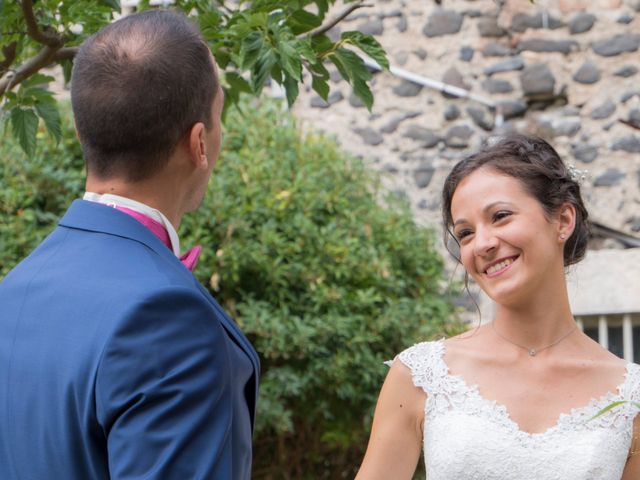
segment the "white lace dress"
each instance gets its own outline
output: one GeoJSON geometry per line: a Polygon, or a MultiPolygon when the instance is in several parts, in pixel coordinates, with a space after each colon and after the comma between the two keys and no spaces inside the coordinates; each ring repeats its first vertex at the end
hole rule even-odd
{"type": "Polygon", "coordinates": [[[624,380],[616,392],[591,401],[588,405],[560,416],[556,425],[541,433],[532,434],[522,431],[510,417],[505,407],[482,397],[477,387],[467,385],[460,376],[451,375],[443,359],[444,341],[419,343],[397,356],[412,371],[413,383],[428,393],[425,406],[424,453],[428,480],[620,480],[631,444],[634,418],[638,411],[635,406],[626,403],[595,419],[591,420],[600,410],[618,400],[640,401],[640,365],[629,363],[624,380]]]}

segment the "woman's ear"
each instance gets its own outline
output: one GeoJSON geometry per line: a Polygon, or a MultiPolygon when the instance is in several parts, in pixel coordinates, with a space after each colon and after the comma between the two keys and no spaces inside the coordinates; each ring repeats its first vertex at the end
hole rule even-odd
{"type": "Polygon", "coordinates": [[[196,168],[201,168],[208,169],[208,163],[205,140],[205,132],[206,134],[205,125],[201,122],[197,122],[192,127],[189,134],[189,157],[196,168]]]}
{"type": "Polygon", "coordinates": [[[575,228],[576,216],[576,209],[574,205],[570,203],[565,203],[559,208],[557,215],[558,235],[560,240],[563,241],[569,238],[572,234],[575,228]]]}

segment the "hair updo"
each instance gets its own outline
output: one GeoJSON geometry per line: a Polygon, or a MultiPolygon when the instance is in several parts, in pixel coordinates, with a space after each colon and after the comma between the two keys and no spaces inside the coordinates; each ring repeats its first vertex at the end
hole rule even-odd
{"type": "Polygon", "coordinates": [[[455,190],[463,179],[481,167],[489,167],[500,173],[518,179],[529,194],[538,201],[548,216],[558,212],[563,204],[570,203],[576,208],[575,229],[566,242],[564,248],[564,266],[577,263],[584,257],[590,233],[588,214],[581,196],[579,183],[574,179],[554,148],[542,139],[518,134],[511,134],[457,163],[447,177],[444,184],[442,210],[446,248],[450,237],[457,241],[452,232],[453,219],[451,213],[451,203],[455,190]]]}

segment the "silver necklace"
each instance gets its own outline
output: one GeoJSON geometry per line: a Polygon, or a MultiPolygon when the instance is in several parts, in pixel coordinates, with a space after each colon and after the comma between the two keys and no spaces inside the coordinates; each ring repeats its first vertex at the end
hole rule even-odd
{"type": "Polygon", "coordinates": [[[494,325],[495,321],[492,321],[491,324],[493,330],[499,337],[508,342],[520,348],[524,349],[528,352],[529,356],[534,357],[539,353],[544,350],[548,349],[558,344],[562,341],[568,337],[577,329],[577,325],[564,335],[554,342],[546,346],[537,349],[528,347],[514,342],[501,334],[496,330],[494,325]]]}

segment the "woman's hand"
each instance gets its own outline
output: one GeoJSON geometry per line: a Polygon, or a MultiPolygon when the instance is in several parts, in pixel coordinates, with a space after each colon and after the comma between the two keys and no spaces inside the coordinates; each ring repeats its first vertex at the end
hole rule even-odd
{"type": "Polygon", "coordinates": [[[355,480],[411,480],[420,456],[426,396],[425,392],[413,384],[410,370],[399,360],[395,360],[387,376],[378,399],[369,442],[363,462],[355,480]]]}

